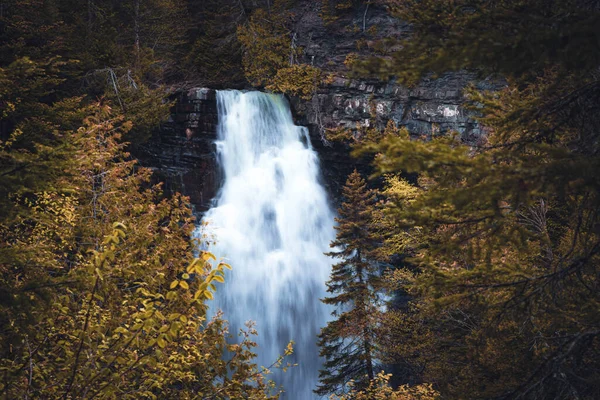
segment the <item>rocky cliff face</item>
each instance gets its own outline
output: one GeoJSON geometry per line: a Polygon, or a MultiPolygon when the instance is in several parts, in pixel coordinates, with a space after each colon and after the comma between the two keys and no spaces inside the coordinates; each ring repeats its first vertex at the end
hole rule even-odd
{"type": "MultiPolygon", "coordinates": [[[[325,26],[320,15],[320,2],[299,0],[293,10],[295,44],[305,49],[302,62],[313,64],[332,76],[331,84],[320,88],[312,100],[290,99],[297,124],[309,126],[313,144],[320,156],[325,183],[333,198],[337,199],[348,174],[356,167],[365,171],[366,167],[350,157],[346,146],[322,141],[324,129],[338,127],[354,128],[358,125],[383,127],[391,119],[401,126],[407,127],[412,136],[426,138],[451,131],[459,132],[463,141],[472,144],[477,142],[484,133],[472,114],[463,107],[463,90],[468,83],[474,82],[475,76],[467,72],[447,74],[437,79],[424,79],[417,87],[409,88],[394,83],[351,78],[344,62],[349,54],[366,55],[378,40],[387,37],[403,37],[409,33],[408,25],[391,17],[383,7],[356,8],[341,15],[331,24],[325,26]]],[[[207,210],[219,184],[219,173],[214,152],[217,118],[215,95],[214,90],[199,88],[177,94],[177,102],[169,121],[161,127],[149,145],[143,149],[142,162],[157,169],[169,190],[179,190],[188,195],[198,211],[207,210]]],[[[481,89],[493,89],[499,87],[497,82],[480,80],[474,83],[481,89]]]]}
{"type": "Polygon", "coordinates": [[[211,89],[199,88],[176,94],[176,102],[169,119],[154,134],[151,140],[140,149],[136,153],[142,165],[152,167],[156,172],[157,178],[165,184],[165,191],[170,192],[178,191],[190,197],[191,202],[197,212],[206,211],[210,206],[211,200],[215,197],[219,182],[219,169],[217,164],[214,143],[216,139],[217,109],[215,91],[211,89]]]}
{"type": "MultiPolygon", "coordinates": [[[[367,57],[377,51],[379,43],[386,38],[403,38],[410,34],[409,25],[390,16],[386,8],[382,6],[364,4],[360,7],[350,9],[338,15],[335,21],[325,24],[321,17],[322,9],[319,1],[299,1],[293,10],[295,16],[294,33],[296,45],[304,49],[302,62],[314,64],[333,77],[331,84],[321,88],[313,102],[295,102],[296,109],[303,122],[320,128],[347,127],[352,128],[358,125],[384,125],[390,118],[401,126],[406,126],[414,136],[429,136],[451,130],[459,132],[466,142],[475,142],[482,132],[469,113],[463,107],[463,90],[467,84],[475,80],[475,75],[466,72],[447,74],[437,79],[424,79],[415,88],[407,88],[392,82],[382,82],[375,80],[352,79],[345,63],[348,56],[367,57]]],[[[482,89],[491,89],[497,86],[494,82],[480,81],[476,84],[482,89]]]]}
{"type": "MultiPolygon", "coordinates": [[[[357,125],[383,125],[391,119],[401,126],[406,126],[413,136],[425,137],[450,131],[458,131],[465,142],[470,143],[476,142],[482,136],[482,129],[474,120],[472,115],[463,108],[461,90],[472,77],[468,74],[452,74],[433,81],[426,81],[414,89],[408,89],[393,83],[375,83],[338,77],[331,86],[321,89],[312,101],[305,102],[293,98],[291,102],[297,123],[309,127],[312,142],[320,157],[325,184],[334,199],[338,197],[347,175],[356,167],[365,171],[366,166],[349,156],[349,147],[338,143],[328,143],[322,139],[322,127],[342,126],[351,128],[357,125]]],[[[211,200],[216,194],[220,180],[214,143],[216,139],[217,111],[215,91],[207,88],[198,88],[177,94],[177,102],[168,121],[157,131],[152,139],[142,150],[140,157],[142,164],[155,168],[168,191],[180,191],[189,196],[197,211],[201,212],[209,209],[211,200]]]]}
{"type": "MultiPolygon", "coordinates": [[[[409,89],[393,82],[383,83],[352,79],[342,76],[335,77],[332,84],[319,90],[318,94],[309,102],[303,102],[293,99],[292,103],[297,116],[298,123],[309,126],[314,145],[318,150],[324,166],[324,174],[327,185],[334,196],[339,193],[347,175],[358,165],[361,170],[360,162],[349,157],[347,147],[339,144],[327,144],[322,138],[324,129],[337,127],[354,128],[358,126],[376,126],[382,129],[390,119],[398,125],[406,127],[413,136],[427,140],[432,136],[454,131],[458,132],[465,143],[473,144],[480,140],[484,133],[480,125],[476,122],[472,113],[463,107],[464,98],[462,92],[466,85],[474,80],[474,75],[467,73],[453,73],[434,80],[424,80],[417,87],[409,89]]],[[[482,88],[493,88],[495,83],[483,81],[476,84],[482,88]]]]}
{"type": "Polygon", "coordinates": [[[308,102],[291,99],[299,123],[310,127],[314,143],[319,151],[324,166],[323,171],[327,185],[334,196],[339,194],[347,175],[360,163],[348,157],[348,149],[340,145],[325,145],[320,140],[324,129],[339,127],[353,128],[359,125],[384,127],[388,120],[393,120],[397,125],[406,127],[413,136],[427,139],[434,135],[455,131],[459,133],[463,141],[470,144],[476,143],[484,133],[471,112],[464,108],[463,89],[470,83],[474,83],[480,89],[496,89],[500,83],[487,80],[476,80],[475,74],[464,72],[447,74],[436,79],[424,79],[416,87],[408,88],[397,84],[393,81],[385,82],[352,78],[344,62],[351,53],[357,56],[369,56],[379,41],[387,37],[402,38],[410,34],[409,25],[390,16],[385,7],[373,5],[351,9],[337,16],[335,21],[325,24],[320,16],[321,8],[319,2],[304,1],[298,3],[293,11],[296,17],[294,27],[297,45],[304,48],[303,62],[314,64],[333,77],[331,84],[320,88],[316,96],[308,102]]]}

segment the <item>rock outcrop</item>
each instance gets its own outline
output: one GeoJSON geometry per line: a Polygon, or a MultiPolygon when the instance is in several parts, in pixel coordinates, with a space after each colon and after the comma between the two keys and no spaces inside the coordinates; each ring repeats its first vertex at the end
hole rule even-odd
{"type": "Polygon", "coordinates": [[[315,65],[334,78],[329,85],[319,88],[317,95],[309,102],[292,99],[293,108],[299,124],[310,126],[314,146],[319,150],[326,184],[334,197],[339,194],[347,176],[356,167],[367,170],[361,163],[348,157],[348,148],[337,144],[327,146],[320,140],[325,129],[339,127],[376,126],[383,129],[388,120],[393,120],[397,125],[406,127],[413,136],[427,139],[434,135],[455,131],[459,133],[463,142],[470,144],[477,143],[484,133],[471,112],[465,109],[463,90],[470,83],[475,83],[479,89],[497,89],[500,83],[489,80],[477,80],[474,73],[463,72],[446,74],[436,79],[423,79],[416,87],[408,88],[391,81],[387,82],[352,78],[344,62],[350,54],[360,57],[368,56],[379,41],[385,38],[403,38],[410,34],[410,25],[391,17],[386,8],[372,4],[352,9],[338,15],[336,20],[326,25],[320,16],[321,8],[319,2],[299,1],[293,11],[295,15],[294,32],[298,46],[304,48],[303,62],[315,65]]]}
{"type": "MultiPolygon", "coordinates": [[[[467,73],[453,73],[434,80],[423,80],[417,87],[409,89],[393,82],[384,83],[352,79],[340,76],[336,77],[331,85],[321,89],[311,102],[292,101],[299,124],[309,126],[313,143],[319,152],[324,168],[325,181],[334,197],[339,193],[347,175],[356,167],[361,168],[360,162],[349,157],[347,146],[327,143],[323,139],[324,129],[337,127],[352,128],[359,126],[376,126],[383,129],[388,121],[392,120],[400,127],[406,127],[412,136],[428,140],[433,135],[444,134],[451,131],[458,132],[463,142],[470,144],[476,144],[485,132],[475,120],[473,113],[465,109],[463,93],[465,86],[474,80],[474,75],[467,73]]],[[[476,84],[483,89],[494,88],[495,83],[484,81],[476,84]]]]}
{"type": "Polygon", "coordinates": [[[154,134],[151,140],[135,153],[142,165],[153,168],[156,172],[157,178],[164,183],[166,192],[178,191],[189,197],[192,204],[197,212],[201,212],[209,208],[219,186],[219,170],[216,159],[215,144],[217,128],[217,108],[215,91],[207,88],[199,88],[184,92],[180,92],[175,95],[176,102],[169,119],[154,134]]]}

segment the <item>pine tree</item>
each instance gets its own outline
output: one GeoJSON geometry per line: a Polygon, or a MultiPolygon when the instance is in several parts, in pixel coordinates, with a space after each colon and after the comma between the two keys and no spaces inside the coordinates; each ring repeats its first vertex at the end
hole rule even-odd
{"type": "Polygon", "coordinates": [[[413,201],[388,209],[398,238],[410,229],[423,228],[426,244],[417,248],[411,262],[418,266],[418,274],[406,280],[412,297],[411,326],[389,337],[404,358],[417,356],[424,371],[419,378],[435,383],[445,398],[597,399],[600,395],[600,281],[597,268],[600,262],[600,205],[599,112],[600,81],[596,72],[600,64],[597,26],[600,19],[597,2],[582,0],[510,0],[499,2],[460,0],[395,0],[395,13],[413,25],[412,34],[394,54],[369,66],[383,75],[397,75],[402,82],[413,83],[432,72],[442,73],[448,70],[473,69],[486,75],[500,73],[507,86],[495,92],[479,92],[473,87],[465,92],[487,133],[475,147],[461,144],[458,136],[435,138],[426,143],[405,137],[386,137],[377,144],[368,144],[380,172],[419,174],[420,184],[413,201]]]}
{"type": "Polygon", "coordinates": [[[337,307],[332,315],[336,318],[327,324],[319,336],[320,355],[325,358],[324,369],[320,371],[320,384],[315,392],[320,395],[332,393],[343,393],[348,383],[352,380],[357,388],[366,387],[376,374],[375,345],[375,329],[379,312],[376,289],[377,283],[376,265],[370,257],[375,247],[370,228],[373,210],[376,202],[375,193],[367,188],[359,173],[355,170],[348,178],[343,191],[344,202],[338,210],[339,214],[336,239],[330,244],[335,250],[328,255],[342,260],[333,266],[330,279],[327,283],[328,291],[332,296],[321,300],[326,304],[337,307]]]}

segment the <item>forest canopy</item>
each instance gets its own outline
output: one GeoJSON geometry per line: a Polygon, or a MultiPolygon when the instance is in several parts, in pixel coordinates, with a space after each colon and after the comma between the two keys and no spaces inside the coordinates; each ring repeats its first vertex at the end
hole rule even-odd
{"type": "MultiPolygon", "coordinates": [[[[457,131],[423,137],[390,119],[384,126],[328,129],[327,138],[353,153],[360,168],[349,176],[340,200],[327,297],[321,300],[336,310],[316,341],[325,360],[317,393],[336,399],[600,399],[600,50],[600,7],[594,0],[325,0],[310,3],[319,10],[318,27],[334,37],[344,16],[355,15],[356,25],[343,28],[362,36],[355,47],[369,50],[348,53],[337,71],[362,79],[396,82],[411,87],[449,72],[467,71],[477,78],[501,82],[494,91],[469,85],[461,95],[485,132],[477,143],[464,140],[457,131]],[[365,23],[370,7],[379,7],[411,28],[406,35],[375,40],[365,23]]],[[[296,1],[186,0],[4,0],[0,2],[0,398],[278,398],[279,390],[255,364],[254,326],[249,324],[239,344],[230,344],[227,322],[220,316],[206,318],[207,301],[220,291],[228,265],[197,249],[192,237],[195,221],[188,198],[178,193],[165,193],[153,174],[136,161],[135,151],[169,115],[174,92],[196,86],[256,88],[284,94],[299,101],[313,101],[334,87],[326,65],[312,63],[294,33],[296,1]]]]}
{"type": "Polygon", "coordinates": [[[356,154],[374,153],[376,174],[418,176],[411,185],[388,184],[382,222],[386,228],[384,246],[393,245],[388,254],[404,249],[406,265],[390,273],[412,298],[407,307],[387,315],[385,340],[392,360],[401,360],[449,398],[593,399],[599,396],[600,307],[598,269],[600,244],[599,197],[599,94],[599,10],[596,2],[576,1],[395,1],[389,3],[395,15],[412,23],[413,33],[392,56],[364,61],[358,68],[363,72],[395,77],[409,84],[428,74],[471,68],[484,76],[492,74],[507,80],[505,89],[489,92],[469,88],[465,94],[488,133],[483,143],[467,146],[456,136],[440,136],[424,142],[400,134],[357,145],[356,154]]]}

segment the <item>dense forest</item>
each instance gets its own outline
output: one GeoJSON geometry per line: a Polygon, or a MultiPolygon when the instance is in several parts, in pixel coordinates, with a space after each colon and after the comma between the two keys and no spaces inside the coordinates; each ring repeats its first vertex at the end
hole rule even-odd
{"type": "MultiPolygon", "coordinates": [[[[351,152],[360,167],[348,176],[340,200],[331,252],[332,268],[324,302],[336,310],[316,339],[324,361],[316,394],[334,399],[600,399],[600,3],[590,0],[313,0],[322,25],[332,32],[345,28],[365,37],[343,61],[345,74],[366,79],[397,82],[408,87],[451,71],[465,71],[503,83],[495,90],[480,90],[474,83],[464,90],[465,107],[473,111],[486,133],[477,143],[465,142],[455,131],[420,137],[390,119],[384,126],[322,127],[323,139],[351,152]],[[411,27],[409,35],[374,39],[365,22],[370,9],[377,7],[411,27]],[[352,13],[362,24],[341,28],[338,19],[352,13]]],[[[288,98],[309,103],[335,79],[327,64],[312,62],[292,31],[299,0],[0,0],[0,399],[146,398],[163,399],[276,399],[286,390],[269,380],[269,369],[288,369],[292,344],[266,370],[254,363],[257,331],[250,322],[239,343],[231,343],[226,316],[207,317],[208,302],[222,290],[230,266],[199,246],[192,234],[197,222],[186,196],[165,192],[160,181],[136,160],[136,151],[169,116],[174,93],[194,87],[254,89],[285,94],[288,98]]]]}

